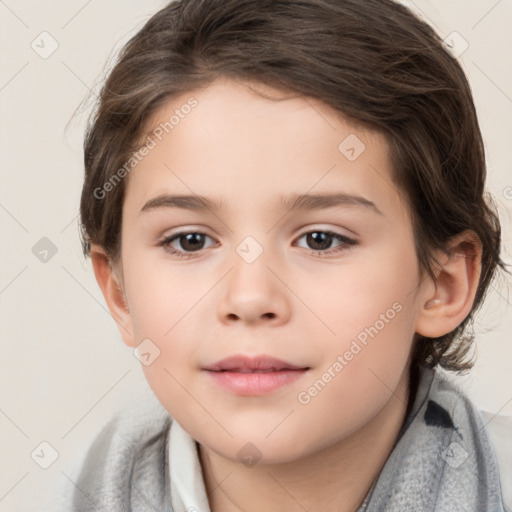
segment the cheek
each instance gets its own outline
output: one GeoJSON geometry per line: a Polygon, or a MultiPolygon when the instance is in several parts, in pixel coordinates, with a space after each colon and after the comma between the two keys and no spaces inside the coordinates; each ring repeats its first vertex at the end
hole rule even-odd
{"type": "Polygon", "coordinates": [[[296,396],[296,412],[313,429],[324,430],[325,439],[332,440],[338,436],[345,436],[359,429],[377,415],[390,400],[403,400],[397,397],[397,389],[407,365],[413,333],[411,329],[411,316],[414,311],[410,303],[404,300],[404,304],[388,313],[386,320],[367,322],[365,327],[356,334],[354,329],[349,333],[342,333],[341,328],[335,343],[325,343],[324,348],[324,358],[317,371],[310,381],[304,383],[296,396]]]}
{"type": "Polygon", "coordinates": [[[312,282],[311,277],[294,286],[294,291],[303,298],[309,309],[317,318],[312,318],[324,332],[328,340],[330,330],[332,341],[341,343],[359,336],[362,341],[369,336],[368,329],[372,332],[386,332],[400,340],[400,324],[402,319],[415,313],[413,301],[419,278],[415,254],[405,239],[402,244],[393,243],[381,244],[379,250],[354,253],[354,257],[335,267],[316,273],[312,282]],[[319,320],[328,328],[324,329],[319,320]]]}
{"type": "MultiPolygon", "coordinates": [[[[370,403],[382,396],[389,396],[389,389],[395,389],[406,366],[413,339],[416,311],[415,292],[418,277],[415,257],[406,248],[396,247],[380,254],[379,262],[372,265],[367,262],[357,263],[340,280],[339,284],[331,294],[322,298],[324,305],[316,304],[332,332],[322,336],[323,355],[321,371],[330,372],[336,375],[325,387],[326,393],[322,390],[321,402],[327,407],[330,400],[341,400],[349,409],[356,408],[358,403],[370,403]]],[[[330,380],[330,374],[326,374],[322,380],[330,380]]]]}
{"type": "Polygon", "coordinates": [[[159,261],[153,261],[148,258],[132,258],[126,265],[126,291],[128,298],[131,319],[136,333],[140,337],[153,337],[164,342],[171,337],[176,337],[176,329],[190,323],[190,314],[194,314],[194,309],[212,285],[208,283],[214,279],[198,279],[197,275],[178,268],[172,268],[159,261]]]}

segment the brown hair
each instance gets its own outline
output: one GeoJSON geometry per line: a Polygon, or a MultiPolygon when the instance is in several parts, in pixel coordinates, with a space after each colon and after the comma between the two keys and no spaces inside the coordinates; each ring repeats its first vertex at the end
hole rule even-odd
{"type": "Polygon", "coordinates": [[[125,45],[101,90],[96,109],[90,117],[84,144],[85,177],[80,206],[84,255],[89,255],[91,242],[102,246],[113,262],[119,261],[122,212],[125,184],[122,179],[99,198],[98,194],[140,145],[152,114],[171,98],[208,85],[220,76],[257,83],[319,99],[360,124],[385,134],[390,142],[395,183],[407,199],[414,230],[416,252],[421,269],[433,277],[434,251],[443,250],[454,236],[466,230],[474,230],[482,245],[482,273],[471,313],[457,329],[440,338],[416,338],[412,357],[413,363],[431,367],[438,365],[453,371],[468,370],[474,363],[465,359],[474,337],[465,331],[483,300],[498,266],[507,269],[500,257],[500,223],[491,199],[484,191],[486,175],[484,147],[469,84],[460,64],[443,48],[442,41],[432,28],[403,6],[390,0],[179,0],[170,3],[148,20],[139,32],[125,45]]]}

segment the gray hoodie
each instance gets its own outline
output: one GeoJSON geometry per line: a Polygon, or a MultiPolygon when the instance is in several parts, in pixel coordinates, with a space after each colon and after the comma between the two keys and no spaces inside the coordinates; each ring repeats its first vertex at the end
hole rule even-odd
{"type": "MultiPolygon", "coordinates": [[[[415,398],[391,453],[358,512],[508,512],[510,505],[505,506],[500,481],[500,470],[490,435],[483,416],[465,394],[437,370],[421,369],[415,398]]],[[[103,511],[116,512],[210,512],[195,442],[158,403],[147,412],[128,410],[112,419],[104,428],[91,446],[77,479],[73,497],[66,510],[81,512],[103,511]]],[[[507,434],[512,438],[509,421],[507,434]]],[[[512,463],[509,459],[501,465],[512,463]]]]}

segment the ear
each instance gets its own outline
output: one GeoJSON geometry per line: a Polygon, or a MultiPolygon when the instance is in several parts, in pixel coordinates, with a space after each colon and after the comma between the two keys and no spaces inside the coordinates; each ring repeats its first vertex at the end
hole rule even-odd
{"type": "Polygon", "coordinates": [[[136,346],[130,313],[126,301],[124,292],[121,284],[117,282],[111,264],[107,255],[102,247],[92,244],[91,249],[90,256],[96,279],[103,294],[112,317],[116,322],[123,340],[125,344],[131,347],[136,346]]]}
{"type": "Polygon", "coordinates": [[[442,253],[440,265],[436,272],[436,278],[434,282],[434,290],[432,294],[432,286],[428,287],[429,295],[422,298],[423,303],[417,319],[416,332],[424,337],[440,337],[452,331],[460,325],[471,311],[480,279],[482,250],[479,238],[473,231],[465,231],[453,239],[449,245],[448,254],[442,253]]]}

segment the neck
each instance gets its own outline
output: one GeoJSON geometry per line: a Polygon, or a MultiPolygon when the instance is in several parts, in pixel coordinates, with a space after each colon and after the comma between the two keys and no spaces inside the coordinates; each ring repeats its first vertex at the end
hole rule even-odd
{"type": "Polygon", "coordinates": [[[249,468],[239,462],[223,457],[202,445],[198,448],[211,512],[254,512],[263,510],[270,512],[286,510],[292,512],[316,511],[329,512],[355,512],[359,508],[385,463],[395,444],[409,409],[409,372],[405,370],[398,387],[382,410],[369,422],[357,431],[320,451],[300,459],[278,464],[257,464],[249,468]]]}

